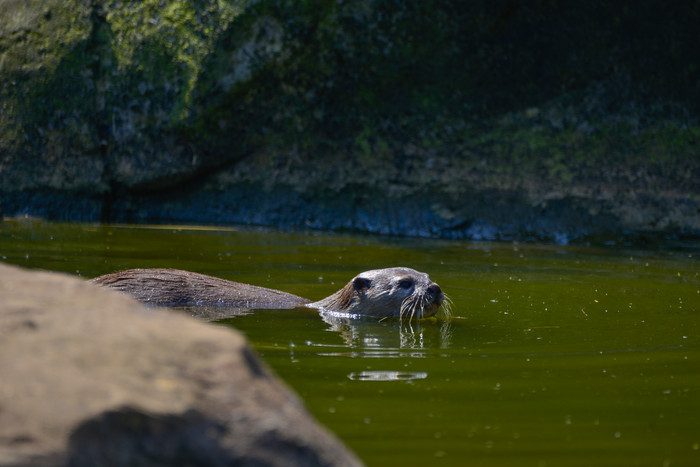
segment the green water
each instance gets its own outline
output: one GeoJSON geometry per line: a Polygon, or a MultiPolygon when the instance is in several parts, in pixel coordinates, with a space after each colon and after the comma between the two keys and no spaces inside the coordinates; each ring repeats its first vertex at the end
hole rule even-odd
{"type": "Polygon", "coordinates": [[[262,311],[222,321],[243,331],[267,363],[302,397],[312,413],[353,449],[369,465],[700,466],[700,246],[697,242],[637,249],[615,246],[591,247],[456,242],[232,229],[57,224],[26,220],[0,223],[0,258],[7,263],[73,273],[87,278],[129,267],[175,267],[288,291],[314,300],[329,295],[362,270],[399,265],[409,266],[429,273],[454,301],[452,322],[432,321],[409,325],[392,322],[324,320],[313,310],[262,311]]]}

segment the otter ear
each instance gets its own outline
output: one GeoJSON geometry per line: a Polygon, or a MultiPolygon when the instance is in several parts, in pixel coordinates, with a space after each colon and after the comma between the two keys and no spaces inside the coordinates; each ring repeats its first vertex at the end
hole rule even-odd
{"type": "Polygon", "coordinates": [[[361,292],[370,288],[371,282],[369,279],[358,277],[356,277],[353,281],[353,285],[354,289],[358,292],[361,292]]]}

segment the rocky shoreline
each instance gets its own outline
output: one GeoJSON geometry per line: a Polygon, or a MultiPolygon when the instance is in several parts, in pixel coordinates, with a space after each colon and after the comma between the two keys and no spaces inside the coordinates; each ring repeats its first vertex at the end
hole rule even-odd
{"type": "Polygon", "coordinates": [[[468,6],[449,1],[434,5],[365,1],[301,8],[298,2],[175,2],[166,10],[155,0],[134,4],[120,0],[5,1],[0,7],[0,210],[5,217],[24,214],[62,220],[117,222],[168,222],[258,225],[477,240],[542,240],[562,243],[632,235],[642,238],[700,238],[699,69],[693,59],[700,44],[695,29],[700,11],[683,3],[670,10],[651,0],[601,5],[585,4],[564,10],[548,4],[529,7],[498,3],[468,6]]]}

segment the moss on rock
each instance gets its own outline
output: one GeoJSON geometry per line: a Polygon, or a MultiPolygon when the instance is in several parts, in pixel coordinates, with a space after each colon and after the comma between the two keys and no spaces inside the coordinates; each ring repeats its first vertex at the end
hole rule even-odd
{"type": "Polygon", "coordinates": [[[203,163],[182,129],[189,114],[192,94],[202,72],[201,64],[211,51],[214,43],[241,11],[240,2],[157,1],[133,2],[116,0],[99,2],[74,0],[66,2],[54,1],[4,2],[0,37],[4,51],[0,94],[3,104],[0,148],[5,155],[0,173],[5,185],[15,189],[52,188],[72,190],[86,189],[106,193],[111,185],[140,186],[170,178],[185,177],[203,163]]]}
{"type": "Polygon", "coordinates": [[[595,228],[696,232],[700,185],[700,159],[695,155],[700,131],[700,70],[696,55],[700,42],[694,26],[700,19],[698,7],[684,1],[666,9],[654,1],[589,2],[573,7],[556,2],[467,4],[451,0],[427,3],[377,0],[355,2],[192,0],[134,2],[125,0],[6,1],[0,7],[0,96],[3,102],[0,117],[0,176],[6,212],[32,209],[22,193],[82,192],[103,200],[103,219],[173,218],[174,205],[196,221],[277,223],[277,212],[290,209],[284,225],[363,226],[372,215],[380,226],[382,208],[363,214],[351,207],[371,198],[391,212],[425,198],[423,227],[401,225],[379,231],[468,237],[472,225],[503,224],[508,209],[529,213],[514,221],[512,232],[545,232],[555,228],[557,216],[573,230],[577,212],[586,212],[595,228]],[[269,194],[269,213],[219,209],[220,195],[233,203],[244,202],[253,188],[269,194]],[[336,207],[341,220],[332,219],[333,210],[309,219],[302,202],[336,207]],[[492,216],[465,198],[501,206],[492,216]],[[537,227],[529,219],[540,214],[551,219],[537,227]],[[279,193],[299,193],[299,203],[281,197],[279,193]],[[195,198],[202,209],[186,208],[195,198]]]}

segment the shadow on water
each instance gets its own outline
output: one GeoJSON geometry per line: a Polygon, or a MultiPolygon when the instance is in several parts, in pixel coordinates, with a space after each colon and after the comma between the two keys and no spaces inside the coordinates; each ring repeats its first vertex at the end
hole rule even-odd
{"type": "MultiPolygon", "coordinates": [[[[409,321],[396,319],[379,321],[374,318],[367,318],[337,313],[319,311],[302,308],[283,312],[288,315],[294,313],[306,317],[312,312],[319,315],[322,321],[328,325],[326,330],[338,334],[342,341],[342,345],[352,353],[341,352],[319,353],[319,355],[336,356],[349,355],[371,357],[372,352],[380,351],[380,355],[384,357],[388,356],[388,351],[395,349],[406,350],[414,350],[439,348],[446,349],[451,347],[451,338],[454,326],[451,320],[433,318],[409,321]],[[352,352],[362,352],[357,354],[352,352]]],[[[235,327],[237,322],[233,319],[255,314],[279,313],[279,310],[257,310],[246,308],[222,306],[187,306],[173,308],[204,322],[217,322],[235,327]]]]}

